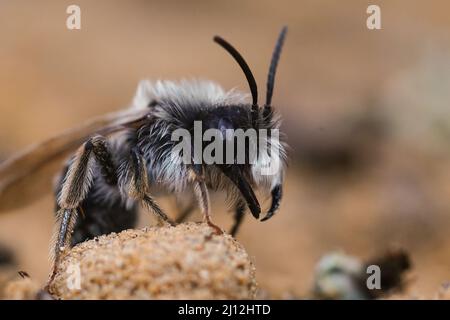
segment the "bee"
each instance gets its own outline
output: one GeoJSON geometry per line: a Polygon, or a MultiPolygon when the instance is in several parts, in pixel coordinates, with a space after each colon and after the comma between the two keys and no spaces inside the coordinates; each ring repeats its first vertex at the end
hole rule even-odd
{"type": "MultiPolygon", "coordinates": [[[[129,108],[95,118],[58,136],[31,147],[0,164],[0,210],[4,211],[26,205],[47,192],[48,176],[59,169],[61,160],[70,156],[55,182],[56,210],[58,229],[55,233],[54,256],[54,271],[63,249],[97,236],[134,227],[137,221],[138,207],[142,205],[148,207],[158,218],[167,223],[174,224],[159,206],[152,196],[161,192],[178,195],[189,193],[201,209],[205,222],[219,234],[223,231],[211,221],[209,190],[227,191],[235,211],[235,220],[231,233],[235,235],[248,208],[255,218],[259,219],[261,208],[253,188],[260,188],[270,192],[272,201],[263,221],[272,217],[280,206],[286,155],[284,142],[271,141],[279,152],[268,156],[282,164],[273,175],[262,176],[257,169],[261,164],[258,159],[255,163],[209,164],[197,164],[175,163],[170,156],[175,143],[170,136],[177,129],[182,128],[192,132],[194,121],[201,121],[205,127],[219,129],[280,129],[279,117],[271,105],[276,71],[287,30],[285,26],[280,33],[273,53],[268,74],[266,100],[263,108],[258,105],[257,84],[249,67],[239,52],[230,44],[218,35],[213,40],[227,51],[240,66],[249,84],[252,100],[251,105],[247,101],[247,94],[235,91],[225,91],[216,83],[209,81],[142,81],[129,108]]],[[[177,221],[183,220],[191,210],[187,210],[177,221]]]]}

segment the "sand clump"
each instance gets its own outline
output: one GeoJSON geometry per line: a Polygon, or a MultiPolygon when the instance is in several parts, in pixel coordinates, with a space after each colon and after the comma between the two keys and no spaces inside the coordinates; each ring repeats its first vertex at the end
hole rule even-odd
{"type": "Polygon", "coordinates": [[[243,247],[228,234],[214,235],[211,228],[203,224],[188,223],[172,227],[153,227],[140,230],[127,230],[117,234],[113,233],[79,244],[64,254],[56,276],[49,289],[55,298],[66,299],[253,299],[256,294],[255,268],[243,247]]]}
{"type": "Polygon", "coordinates": [[[12,300],[32,300],[39,299],[39,294],[41,287],[35,282],[29,278],[22,278],[16,279],[8,282],[4,289],[3,294],[3,299],[12,300]]]}

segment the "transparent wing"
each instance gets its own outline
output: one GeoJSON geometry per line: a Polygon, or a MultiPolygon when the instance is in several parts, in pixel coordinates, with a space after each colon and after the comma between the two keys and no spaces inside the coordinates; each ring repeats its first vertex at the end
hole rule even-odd
{"type": "Polygon", "coordinates": [[[129,109],[96,117],[75,128],[69,130],[57,136],[51,138],[41,143],[32,146],[18,153],[0,164],[0,213],[26,206],[30,204],[44,195],[51,191],[52,184],[52,180],[55,174],[61,167],[62,162],[78,147],[87,139],[94,134],[108,135],[121,130],[135,126],[147,118],[150,110],[137,110],[129,109]]]}

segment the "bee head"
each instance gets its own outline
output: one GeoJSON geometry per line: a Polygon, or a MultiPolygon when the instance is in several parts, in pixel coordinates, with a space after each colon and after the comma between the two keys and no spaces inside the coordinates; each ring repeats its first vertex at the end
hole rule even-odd
{"type": "Polygon", "coordinates": [[[270,185],[272,196],[272,205],[263,220],[269,219],[278,209],[282,191],[281,182],[281,170],[277,169],[270,174],[265,174],[260,172],[267,159],[278,161],[285,155],[275,156],[273,150],[285,152],[280,142],[270,136],[261,137],[261,129],[274,129],[275,124],[273,120],[272,99],[276,71],[287,30],[284,26],[280,33],[273,52],[268,74],[265,105],[261,109],[258,103],[258,93],[256,81],[248,65],[240,53],[230,44],[219,36],[214,37],[214,41],[224,48],[235,60],[241,68],[248,82],[252,98],[252,105],[245,105],[225,106],[216,108],[214,113],[205,119],[206,128],[213,128],[221,132],[223,137],[228,140],[227,130],[232,129],[252,129],[257,138],[255,143],[251,143],[242,150],[235,150],[234,164],[225,164],[217,166],[238,188],[253,215],[258,218],[261,210],[257,199],[250,185],[265,183],[270,185]],[[266,146],[274,147],[265,159],[261,159],[259,151],[256,151],[257,161],[252,163],[252,148],[258,150],[262,139],[266,142],[266,146]],[[244,163],[237,161],[239,156],[244,157],[244,163]]]}

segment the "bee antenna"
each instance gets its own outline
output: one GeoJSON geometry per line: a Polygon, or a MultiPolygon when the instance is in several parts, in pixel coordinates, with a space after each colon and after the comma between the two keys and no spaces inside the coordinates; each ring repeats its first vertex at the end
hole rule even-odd
{"type": "Polygon", "coordinates": [[[281,31],[279,35],[273,52],[271,61],[269,69],[267,84],[266,101],[263,114],[265,117],[269,116],[272,110],[271,105],[276,73],[278,62],[279,61],[287,30],[287,26],[284,26],[281,31]]]}
{"type": "Polygon", "coordinates": [[[258,98],[257,85],[254,77],[248,65],[240,53],[230,44],[225,40],[219,36],[215,36],[213,40],[222,47],[234,58],[241,68],[245,75],[249,85],[252,97],[252,109],[254,119],[258,113],[258,98]]]}

